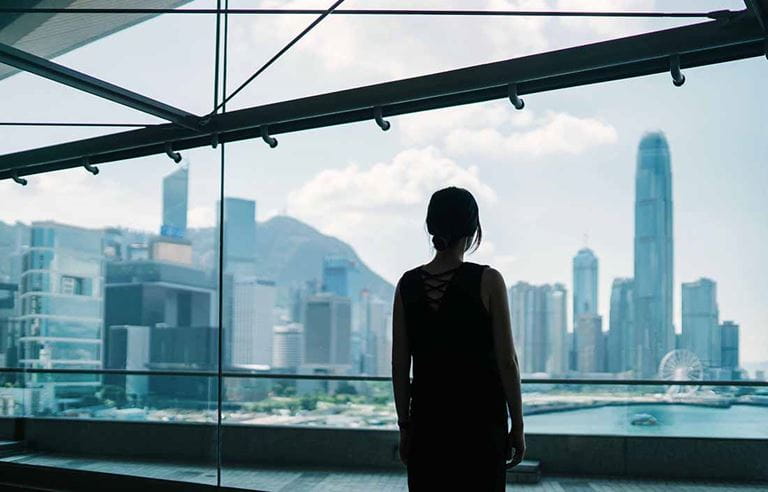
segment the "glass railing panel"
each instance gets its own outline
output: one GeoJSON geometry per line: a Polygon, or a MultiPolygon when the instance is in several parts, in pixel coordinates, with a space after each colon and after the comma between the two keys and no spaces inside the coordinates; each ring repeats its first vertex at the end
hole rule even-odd
{"type": "Polygon", "coordinates": [[[224,386],[227,396],[223,422],[228,424],[251,425],[314,426],[312,427],[397,429],[391,382],[387,380],[343,379],[292,379],[288,377],[274,378],[267,377],[256,379],[237,377],[226,377],[224,386]]]}

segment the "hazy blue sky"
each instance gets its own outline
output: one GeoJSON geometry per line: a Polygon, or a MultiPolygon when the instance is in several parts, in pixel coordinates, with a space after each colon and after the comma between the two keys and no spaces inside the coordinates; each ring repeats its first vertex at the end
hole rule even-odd
{"type": "MultiPolygon", "coordinates": [[[[768,145],[766,121],[768,61],[757,59],[686,71],[687,83],[676,89],[667,74],[528,96],[522,113],[503,101],[390,119],[393,128],[385,134],[372,122],[281,136],[274,151],[259,140],[227,145],[226,195],[256,199],[260,221],[281,212],[293,215],[352,244],[366,263],[392,282],[410,267],[429,260],[430,249],[423,223],[429,193],[450,183],[468,187],[478,196],[486,240],[480,252],[467,259],[497,266],[508,282],[561,282],[571,287],[571,257],[587,242],[600,259],[600,311],[606,318],[612,278],[632,275],[634,175],[637,143],[646,130],[664,130],[671,146],[674,203],[676,327],[679,331],[680,283],[706,276],[717,281],[721,319],[732,319],[742,325],[742,359],[751,361],[768,359],[767,207],[768,145]]],[[[230,109],[523,55],[675,25],[682,22],[636,20],[387,18],[331,17],[233,101],[230,109]]],[[[163,16],[60,57],[59,62],[196,113],[209,112],[212,104],[214,19],[202,16],[163,16]]],[[[51,219],[87,226],[119,225],[156,230],[160,224],[161,178],[176,166],[163,155],[105,165],[97,178],[80,169],[30,178],[27,188],[0,181],[0,221],[51,219]]],[[[23,73],[0,82],[0,120],[155,121],[144,115],[23,73]]],[[[307,16],[285,18],[245,16],[231,19],[229,88],[238,84],[311,20],[307,16]]],[[[479,1],[419,2],[421,8],[450,5],[468,8],[571,8],[697,10],[743,7],[740,1],[479,1]]],[[[218,186],[218,150],[200,149],[183,153],[191,165],[190,223],[194,226],[213,225],[218,186]]],[[[94,129],[1,129],[0,152],[5,153],[98,134],[94,129]]],[[[412,6],[412,2],[349,0],[344,7],[412,6]]],[[[327,6],[328,1],[260,2],[265,5],[327,6]]],[[[233,7],[257,3],[231,1],[233,7]]],[[[199,1],[193,6],[210,6],[216,3],[199,1]]]]}

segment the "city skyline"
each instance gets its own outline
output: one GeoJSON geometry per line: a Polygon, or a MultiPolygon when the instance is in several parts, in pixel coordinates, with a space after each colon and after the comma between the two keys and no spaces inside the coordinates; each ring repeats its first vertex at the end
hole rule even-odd
{"type": "MultiPolygon", "coordinates": [[[[580,297],[589,299],[578,313],[577,304],[578,293],[574,291],[574,302],[572,312],[574,320],[572,331],[577,331],[582,325],[591,327],[583,333],[590,333],[604,326],[605,339],[585,341],[574,338],[569,348],[566,333],[568,310],[566,306],[567,291],[561,284],[537,286],[531,286],[523,282],[519,282],[509,288],[511,299],[516,288],[524,287],[535,296],[529,301],[535,313],[532,319],[542,319],[522,330],[518,329],[516,334],[521,352],[527,355],[521,359],[525,362],[524,367],[527,372],[546,372],[552,374],[565,373],[569,368],[578,372],[601,372],[605,371],[622,372],[608,361],[614,356],[613,350],[620,349],[623,358],[625,352],[631,354],[633,350],[626,351],[621,342],[610,342],[615,333],[611,329],[624,323],[622,320],[616,320],[614,314],[614,298],[616,284],[633,283],[631,279],[614,279],[614,290],[611,294],[611,306],[610,327],[603,324],[602,317],[597,314],[596,306],[588,305],[596,299],[598,259],[592,250],[583,247],[573,258],[574,285],[580,286],[583,291],[580,297]],[[590,350],[597,350],[602,358],[598,362],[594,362],[595,353],[587,356],[591,359],[584,359],[585,346],[590,350]],[[592,315],[590,319],[586,319],[580,325],[578,317],[582,314],[592,315]],[[559,295],[559,302],[548,299],[551,294],[559,295]],[[563,316],[562,321],[550,321],[553,316],[563,316]],[[570,350],[574,352],[572,361],[568,360],[570,350]],[[531,353],[537,354],[528,362],[531,353]],[[552,313],[555,308],[559,314],[552,313]],[[585,364],[584,360],[591,360],[585,364]]],[[[683,294],[682,300],[683,304],[682,345],[678,348],[688,348],[698,355],[705,367],[720,367],[720,351],[719,334],[720,328],[716,300],[711,301],[714,308],[709,311],[713,317],[711,324],[718,335],[716,344],[711,339],[712,335],[696,335],[705,337],[703,341],[695,341],[696,336],[691,335],[693,322],[685,322],[697,314],[689,315],[691,308],[686,309],[686,290],[699,289],[701,285],[715,285],[710,279],[701,279],[696,282],[681,283],[683,294]],[[716,346],[716,354],[710,357],[707,351],[716,346]],[[711,358],[717,358],[715,363],[711,358]]],[[[354,283],[350,274],[355,267],[354,261],[341,257],[331,257],[324,258],[321,290],[344,297],[349,298],[351,294],[349,286],[354,283]]],[[[248,317],[253,319],[239,329],[237,319],[228,322],[225,314],[225,324],[230,324],[232,341],[227,343],[227,347],[240,337],[246,336],[249,340],[259,338],[262,343],[254,345],[255,349],[269,355],[259,361],[254,360],[249,362],[270,365],[272,356],[272,330],[268,330],[269,338],[256,334],[266,330],[255,330],[256,320],[252,312],[248,317]]],[[[226,236],[239,243],[240,236],[255,234],[255,204],[245,200],[226,197],[226,203],[234,203],[233,211],[245,211],[245,218],[236,223],[236,227],[226,236]]],[[[274,286],[274,282],[258,280],[254,277],[243,276],[238,273],[232,293],[234,305],[246,306],[250,302],[239,301],[238,284],[256,283],[274,286]]],[[[233,360],[242,356],[235,356],[234,345],[239,345],[239,352],[253,350],[246,347],[250,343],[233,345],[232,352],[228,352],[229,363],[246,364],[246,360],[233,360]]],[[[106,248],[110,243],[110,231],[105,229],[102,241],[106,248]]],[[[168,257],[171,262],[185,262],[190,255],[182,255],[178,257],[168,257]]],[[[259,317],[272,319],[271,309],[261,309],[259,317]]],[[[47,225],[66,229],[72,227],[49,222],[41,222],[36,226],[47,225]]],[[[371,362],[354,362],[353,367],[360,367],[362,372],[367,372],[364,368],[371,362]]],[[[149,244],[157,245],[158,241],[175,240],[161,237],[149,239],[149,244]]],[[[511,301],[511,305],[513,324],[515,319],[515,302],[511,301]]],[[[115,247],[120,250],[119,246],[109,246],[103,253],[114,252],[115,247]]],[[[248,308],[249,312],[257,310],[258,299],[254,298],[256,304],[248,308]]],[[[44,237],[45,228],[38,233],[32,233],[34,237],[44,237]]],[[[158,256],[158,248],[150,248],[150,255],[158,256]]],[[[249,256],[254,254],[241,247],[242,254],[249,256]]],[[[72,229],[90,233],[97,232],[74,227],[72,229]]],[[[729,327],[732,322],[726,321],[723,326],[729,327]]],[[[252,268],[246,268],[246,272],[253,273],[252,268]]],[[[709,297],[716,299],[716,295],[712,292],[709,297]]],[[[641,155],[643,143],[641,142],[639,153],[641,155]]],[[[73,233],[69,235],[71,242],[74,237],[73,233]]],[[[371,334],[363,334],[364,340],[371,334]]],[[[238,269],[242,269],[243,265],[238,263],[238,269]]],[[[357,352],[353,349],[353,360],[357,352]]],[[[373,367],[382,366],[374,362],[373,367]]],[[[624,369],[632,369],[631,364],[624,369]]],[[[735,340],[739,339],[737,330],[735,340]]],[[[355,340],[349,339],[354,346],[355,340]]],[[[273,299],[268,305],[274,305],[273,299]]],[[[363,359],[372,357],[368,354],[363,359]]],[[[740,350],[737,344],[736,353],[740,350]]],[[[225,265],[229,264],[225,257],[225,265]]],[[[275,325],[271,320],[268,324],[275,325]]],[[[261,319],[258,324],[264,324],[261,319]]],[[[169,177],[176,175],[172,172],[169,177]]],[[[628,336],[625,332],[622,337],[628,336]]]]}
{"type": "MultiPolygon", "coordinates": [[[[275,282],[258,277],[256,201],[224,197],[222,230],[208,231],[215,250],[222,235],[225,241],[220,260],[208,265],[193,265],[193,243],[186,238],[188,168],[182,168],[163,179],[163,224],[159,234],[125,238],[118,229],[91,230],[52,222],[34,222],[28,230],[28,244],[10,252],[20,263],[20,303],[17,339],[12,341],[19,367],[55,368],[91,365],[121,369],[144,367],[149,369],[214,367],[217,350],[227,367],[269,371],[279,356],[284,362],[300,353],[299,365],[282,369],[317,374],[377,374],[388,367],[383,361],[392,346],[386,332],[388,303],[367,295],[366,285],[358,282],[357,261],[337,255],[323,256],[321,278],[304,278],[305,294],[290,299],[299,305],[277,305],[275,282]],[[224,345],[218,349],[215,292],[216,278],[223,280],[222,324],[224,345]],[[91,325],[99,324],[100,336],[86,340],[76,318],[85,316],[91,325]],[[276,332],[282,341],[277,353],[273,342],[276,332]],[[291,332],[276,327],[298,322],[291,332]],[[300,312],[298,320],[286,314],[300,312]],[[278,306],[283,313],[275,323],[278,306]]],[[[553,377],[570,374],[586,376],[630,371],[634,377],[652,378],[661,373],[659,362],[667,359],[675,348],[689,350],[702,366],[704,379],[740,379],[740,329],[734,322],[720,322],[715,282],[707,278],[681,283],[682,336],[675,338],[672,326],[672,218],[671,163],[669,147],[663,132],[646,133],[638,143],[635,203],[635,278],[613,280],[608,331],[598,309],[599,259],[593,250],[582,247],[572,259],[573,275],[572,335],[568,336],[568,291],[562,283],[535,285],[520,281],[509,288],[510,314],[523,374],[545,373],[553,377]]],[[[123,387],[127,398],[138,401],[153,393],[201,399],[210,388],[205,385],[162,383],[142,384],[134,378],[105,378],[105,382],[123,387]]],[[[56,375],[42,382],[32,375],[23,377],[53,395],[47,398],[63,406],[87,395],[97,381],[74,383],[56,375]]],[[[257,394],[259,390],[240,383],[229,390],[238,395],[257,394]]],[[[316,384],[303,384],[300,393],[318,389],[316,384]]]]}

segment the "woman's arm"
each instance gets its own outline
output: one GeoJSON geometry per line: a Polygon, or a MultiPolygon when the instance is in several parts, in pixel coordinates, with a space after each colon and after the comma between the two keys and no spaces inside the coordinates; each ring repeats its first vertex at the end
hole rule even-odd
{"type": "MultiPolygon", "coordinates": [[[[506,286],[502,276],[496,269],[488,268],[484,273],[482,279],[485,295],[483,301],[486,302],[491,316],[495,354],[508,406],[512,428],[510,434],[510,442],[515,451],[512,467],[522,459],[525,450],[525,446],[523,430],[523,417],[520,374],[519,366],[512,335],[506,286]]],[[[512,460],[512,455],[507,457],[512,460]]]]}
{"type": "Polygon", "coordinates": [[[410,379],[411,357],[405,322],[404,307],[400,291],[399,282],[395,292],[393,311],[392,379],[396,410],[398,417],[398,423],[407,423],[410,417],[409,413],[410,403],[410,379]]]}

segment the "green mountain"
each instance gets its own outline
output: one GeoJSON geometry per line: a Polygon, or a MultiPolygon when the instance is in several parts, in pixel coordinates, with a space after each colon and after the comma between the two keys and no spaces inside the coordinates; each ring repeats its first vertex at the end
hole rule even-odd
{"type": "MultiPolygon", "coordinates": [[[[394,287],[363,263],[351,246],[334,237],[323,234],[309,225],[289,216],[275,216],[267,221],[257,223],[257,238],[254,247],[257,252],[257,268],[260,276],[276,281],[278,288],[278,300],[287,301],[291,286],[299,286],[308,280],[321,280],[323,258],[329,255],[341,256],[356,262],[357,268],[354,283],[358,289],[365,288],[387,302],[392,301],[394,294],[394,287]]],[[[196,260],[211,267],[216,258],[214,252],[214,228],[190,229],[186,237],[192,241],[196,260]]]]}

